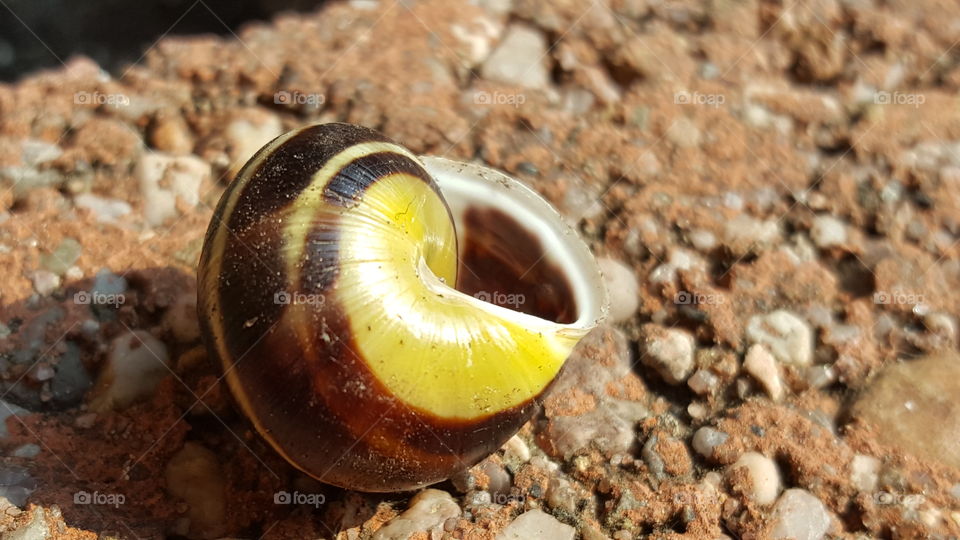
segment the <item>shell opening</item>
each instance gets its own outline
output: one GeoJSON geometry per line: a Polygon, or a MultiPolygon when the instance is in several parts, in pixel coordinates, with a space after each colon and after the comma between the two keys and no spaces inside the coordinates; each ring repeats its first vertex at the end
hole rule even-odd
{"type": "Polygon", "coordinates": [[[457,231],[460,263],[456,288],[466,294],[489,303],[520,312],[560,325],[558,331],[584,334],[605,318],[608,304],[607,295],[597,264],[588,247],[555,209],[540,195],[520,182],[497,171],[477,165],[422,155],[421,160],[438,185],[451,211],[457,231]]]}

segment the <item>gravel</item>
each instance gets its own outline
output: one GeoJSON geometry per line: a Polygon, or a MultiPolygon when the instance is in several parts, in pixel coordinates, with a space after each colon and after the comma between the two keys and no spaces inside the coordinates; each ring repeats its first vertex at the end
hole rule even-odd
{"type": "Polygon", "coordinates": [[[781,380],[776,361],[763,344],[755,344],[750,347],[746,355],[744,362],[744,367],[745,371],[755,378],[761,384],[768,395],[774,401],[779,401],[783,399],[785,393],[783,384],[781,380]]]}
{"type": "Polygon", "coordinates": [[[502,83],[536,89],[547,88],[549,81],[549,73],[544,61],[547,56],[547,45],[545,37],[538,31],[522,24],[512,24],[507,29],[501,42],[481,66],[481,74],[483,78],[502,83]]]}
{"type": "Polygon", "coordinates": [[[752,344],[763,344],[779,362],[799,366],[809,366],[813,360],[813,330],[806,322],[794,313],[784,310],[779,310],[767,314],[754,316],[748,321],[746,333],[748,341],[752,344]]]}
{"type": "Polygon", "coordinates": [[[746,452],[732,465],[728,467],[727,472],[728,476],[739,469],[745,469],[750,484],[746,492],[747,497],[760,505],[769,505],[776,501],[781,487],[780,473],[776,463],[771,459],[757,452],[746,452]]]}
{"type": "Polygon", "coordinates": [[[685,381],[692,371],[694,366],[695,350],[695,341],[693,335],[684,330],[673,328],[663,328],[652,325],[644,325],[644,354],[641,359],[644,364],[656,370],[665,381],[671,384],[679,384],[685,381]]]}
{"type": "Polygon", "coordinates": [[[811,229],[811,238],[816,246],[823,249],[843,245],[847,242],[847,231],[845,223],[835,217],[827,215],[819,215],[814,218],[811,229]]]}
{"type": "Polygon", "coordinates": [[[693,436],[691,444],[694,450],[702,456],[709,459],[713,457],[716,448],[726,442],[730,435],[726,433],[711,427],[706,426],[698,429],[693,436]]]}
{"type": "Polygon", "coordinates": [[[101,371],[90,405],[91,409],[98,412],[113,409],[121,409],[152,394],[159,382],[170,373],[168,352],[166,346],[146,331],[139,330],[125,333],[115,338],[111,343],[106,367],[101,371]]]}
{"type": "Polygon", "coordinates": [[[404,540],[410,538],[419,533],[428,533],[427,537],[432,538],[431,533],[442,534],[443,525],[447,520],[459,517],[461,513],[460,507],[457,503],[447,492],[435,489],[427,489],[418,493],[411,499],[407,510],[387,523],[373,535],[373,540],[404,540]]]}
{"type": "Polygon", "coordinates": [[[496,540],[528,540],[532,539],[573,540],[577,534],[574,528],[562,523],[552,516],[538,509],[533,509],[522,514],[512,522],[496,536],[496,540]]]}
{"type": "Polygon", "coordinates": [[[822,502],[817,498],[805,490],[796,488],[786,490],[776,503],[773,512],[773,524],[770,535],[771,539],[782,540],[820,540],[825,537],[831,522],[831,516],[822,502]]]}

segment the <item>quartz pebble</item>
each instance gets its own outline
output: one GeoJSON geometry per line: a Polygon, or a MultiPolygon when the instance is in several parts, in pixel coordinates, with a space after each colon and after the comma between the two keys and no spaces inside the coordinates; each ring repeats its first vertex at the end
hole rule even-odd
{"type": "Polygon", "coordinates": [[[643,363],[657,371],[665,381],[671,384],[678,384],[684,382],[690,374],[694,366],[695,342],[693,335],[684,330],[673,328],[665,329],[651,325],[645,325],[644,354],[642,358],[643,363]]]}
{"type": "Polygon", "coordinates": [[[696,393],[700,395],[708,395],[713,393],[719,385],[719,378],[709,370],[701,369],[695,372],[687,381],[688,386],[696,393]]]}
{"type": "Polygon", "coordinates": [[[538,509],[533,509],[522,514],[512,522],[496,536],[496,540],[524,540],[539,539],[562,540],[574,540],[576,533],[575,529],[571,526],[562,523],[552,516],[538,509]]]}
{"type": "Polygon", "coordinates": [[[136,175],[139,181],[140,189],[144,199],[144,213],[147,224],[155,227],[177,214],[176,206],[178,199],[190,206],[198,205],[200,186],[203,180],[211,175],[210,165],[196,156],[173,156],[157,152],[144,152],[138,161],[136,168],[136,175]]]}
{"type": "Polygon", "coordinates": [[[810,326],[803,320],[793,313],[785,310],[778,310],[767,314],[754,316],[748,321],[746,333],[748,341],[752,344],[763,344],[779,362],[803,367],[811,364],[813,359],[813,332],[810,326]]]}
{"type": "Polygon", "coordinates": [[[124,200],[104,198],[90,193],[82,193],[77,195],[73,199],[74,205],[79,208],[82,208],[90,211],[97,221],[104,223],[116,223],[118,219],[128,214],[132,211],[132,207],[124,200]]]}
{"type": "Polygon", "coordinates": [[[537,89],[547,88],[549,82],[549,74],[543,61],[547,54],[546,38],[538,31],[522,24],[512,24],[507,29],[501,42],[481,66],[481,74],[483,78],[502,83],[537,89]]]}
{"type": "Polygon", "coordinates": [[[48,270],[36,270],[31,275],[33,286],[36,292],[44,297],[49,295],[59,288],[61,281],[60,276],[48,270]]]}
{"type": "Polygon", "coordinates": [[[735,256],[743,256],[749,253],[758,253],[772,248],[779,242],[781,235],[779,224],[775,221],[762,221],[745,214],[740,214],[727,222],[724,229],[723,242],[735,256]]]}
{"type": "Polygon", "coordinates": [[[877,487],[879,472],[881,464],[880,460],[871,456],[860,454],[856,454],[851,461],[851,483],[861,492],[869,493],[874,491],[877,487]]]}
{"type": "Polygon", "coordinates": [[[820,500],[805,490],[796,488],[787,490],[781,496],[774,507],[772,528],[770,538],[778,540],[820,540],[825,537],[826,533],[830,526],[831,518],[829,512],[820,500]]]}
{"type": "Polygon", "coordinates": [[[773,460],[757,452],[746,452],[732,465],[728,469],[728,473],[738,469],[745,469],[750,480],[751,486],[746,494],[750,499],[759,504],[764,505],[772,504],[776,499],[780,489],[781,483],[778,467],[773,460]]]}
{"type": "Polygon", "coordinates": [[[111,343],[107,364],[102,370],[93,392],[95,396],[90,404],[90,409],[98,412],[123,408],[150,395],[162,379],[170,373],[168,365],[169,358],[166,346],[150,334],[140,330],[119,335],[111,343]]]}
{"type": "Polygon", "coordinates": [[[811,229],[811,237],[815,245],[820,248],[826,248],[844,245],[847,240],[847,232],[845,224],[841,220],[829,215],[819,215],[814,218],[811,229]]]}
{"type": "Polygon", "coordinates": [[[373,536],[373,540],[404,540],[417,534],[425,532],[442,534],[444,524],[448,519],[460,517],[461,511],[460,507],[456,502],[447,492],[435,489],[425,489],[411,499],[408,509],[379,529],[373,536]]]}
{"type": "Polygon", "coordinates": [[[756,344],[751,346],[746,355],[744,366],[745,371],[755,378],[763,387],[770,398],[774,401],[779,401],[783,399],[784,395],[784,388],[779,373],[777,364],[774,358],[762,344],[756,344]]]}
{"type": "Polygon", "coordinates": [[[639,306],[639,287],[636,275],[632,269],[618,260],[607,258],[599,258],[597,262],[601,270],[610,298],[610,317],[613,322],[620,322],[632,318],[639,306]]]}
{"type": "Polygon", "coordinates": [[[228,124],[225,130],[225,135],[229,148],[229,157],[231,161],[228,168],[228,174],[231,178],[235,176],[243,166],[260,148],[283,132],[283,125],[277,116],[261,109],[250,109],[242,112],[228,124]]]}
{"type": "Polygon", "coordinates": [[[46,520],[44,510],[41,506],[36,506],[32,511],[28,522],[14,530],[10,530],[3,533],[2,540],[44,540],[51,538],[49,527],[46,520]]]}
{"type": "Polygon", "coordinates": [[[692,447],[696,452],[706,458],[712,458],[714,453],[715,448],[723,444],[730,437],[727,433],[708,426],[705,426],[698,429],[695,433],[692,439],[692,447]]]}

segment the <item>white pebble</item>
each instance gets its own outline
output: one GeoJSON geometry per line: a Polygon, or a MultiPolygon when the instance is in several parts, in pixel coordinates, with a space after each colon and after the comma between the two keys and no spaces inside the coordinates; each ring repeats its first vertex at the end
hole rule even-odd
{"type": "Polygon", "coordinates": [[[83,193],[76,195],[73,199],[74,205],[79,208],[83,208],[89,210],[99,222],[108,223],[114,223],[121,217],[130,213],[132,210],[131,206],[126,202],[118,199],[111,199],[105,198],[89,193],[83,193]]]}
{"type": "Polygon", "coordinates": [[[707,252],[715,248],[717,244],[716,236],[710,231],[703,229],[696,229],[691,231],[688,235],[689,240],[693,247],[702,252],[707,252]]]}
{"type": "Polygon", "coordinates": [[[825,537],[826,533],[830,526],[830,514],[821,501],[813,495],[802,489],[795,489],[786,490],[777,502],[773,512],[773,526],[771,534],[771,538],[779,540],[791,539],[796,540],[820,540],[825,537]]]}
{"type": "Polygon", "coordinates": [[[771,459],[757,452],[746,452],[734,464],[729,467],[728,473],[740,468],[745,468],[752,485],[752,490],[746,494],[750,499],[761,505],[768,505],[775,502],[781,486],[779,470],[775,462],[771,459]]]}
{"type": "Polygon", "coordinates": [[[719,384],[719,379],[715,374],[708,370],[700,369],[693,374],[687,381],[688,386],[696,393],[699,395],[705,395],[712,394],[719,384]]]}
{"type": "Polygon", "coordinates": [[[163,325],[179,343],[188,344],[199,340],[200,334],[199,324],[197,316],[196,293],[187,293],[179,296],[166,311],[163,317],[163,325]]]}
{"type": "Polygon", "coordinates": [[[841,246],[847,242],[847,232],[846,225],[841,220],[829,215],[818,215],[813,220],[810,234],[813,241],[819,248],[827,248],[835,246],[841,246]]]}
{"type": "Polygon", "coordinates": [[[210,165],[196,156],[173,156],[157,152],[146,152],[141,155],[136,167],[136,175],[139,181],[140,189],[144,199],[144,211],[146,222],[152,226],[157,226],[177,214],[176,205],[178,198],[190,207],[199,203],[199,193],[201,182],[211,174],[210,165]]]}
{"type": "Polygon", "coordinates": [[[283,132],[283,125],[277,116],[261,109],[250,109],[242,112],[226,126],[225,135],[229,148],[229,156],[231,161],[228,171],[229,177],[234,177],[245,164],[258,150],[283,132]]]}
{"type": "Polygon", "coordinates": [[[853,457],[851,464],[851,483],[861,492],[869,493],[875,491],[878,481],[878,477],[881,464],[880,460],[871,456],[858,454],[853,457]]]}
{"type": "Polygon", "coordinates": [[[32,280],[33,286],[37,293],[43,296],[47,296],[56,290],[61,285],[61,278],[55,273],[45,270],[38,270],[32,273],[32,280]]]}
{"type": "Polygon", "coordinates": [[[514,461],[520,463],[524,463],[530,460],[531,454],[529,447],[524,440],[517,435],[513,435],[503,446],[505,461],[514,461]]]}
{"type": "Polygon", "coordinates": [[[722,445],[730,437],[727,433],[708,426],[705,426],[698,429],[695,433],[692,439],[692,445],[694,450],[699,454],[707,458],[711,458],[716,447],[722,445]]]}
{"type": "Polygon", "coordinates": [[[597,262],[603,275],[605,284],[609,293],[610,301],[610,316],[613,322],[619,322],[632,318],[639,307],[639,286],[636,275],[632,269],[620,261],[609,258],[599,258],[597,262]]]}
{"type": "Polygon", "coordinates": [[[169,357],[166,346],[146,331],[138,330],[120,335],[111,342],[107,365],[103,368],[93,391],[94,397],[90,405],[91,410],[98,412],[123,408],[150,395],[162,379],[170,373],[168,366],[169,357]]]}
{"type": "Polygon", "coordinates": [[[684,382],[693,370],[694,365],[695,341],[693,335],[687,331],[675,328],[670,328],[652,332],[645,341],[645,353],[642,358],[644,363],[658,372],[665,381],[671,384],[678,384],[684,382]]]}
{"type": "Polygon", "coordinates": [[[726,223],[723,236],[725,245],[737,256],[741,256],[751,252],[756,253],[769,249],[779,243],[781,236],[780,226],[777,221],[771,220],[763,221],[741,213],[726,223]]]}
{"type": "Polygon", "coordinates": [[[755,378],[763,387],[770,398],[774,401],[780,401],[784,396],[784,388],[780,376],[778,366],[774,358],[763,344],[756,344],[751,346],[746,355],[744,366],[745,371],[755,378]]]}
{"type": "Polygon", "coordinates": [[[460,507],[447,492],[435,489],[425,489],[411,499],[408,509],[398,516],[390,521],[373,535],[373,540],[404,540],[422,532],[442,534],[443,526],[446,520],[459,517],[461,513],[460,507]]]}
{"type": "Polygon", "coordinates": [[[576,531],[573,527],[562,523],[552,516],[538,509],[534,509],[526,512],[518,517],[496,536],[496,540],[524,540],[539,539],[562,540],[574,540],[576,531]]]}
{"type": "Polygon", "coordinates": [[[779,362],[800,366],[807,366],[811,364],[813,359],[813,332],[809,325],[793,313],[783,310],[779,310],[768,314],[753,316],[748,323],[746,333],[748,340],[751,344],[764,344],[779,362]]]}
{"type": "Polygon", "coordinates": [[[481,74],[483,78],[502,83],[538,89],[546,88],[549,83],[549,75],[544,60],[547,55],[547,45],[545,36],[538,31],[522,24],[513,24],[508,27],[501,42],[481,66],[481,74]]]}
{"type": "Polygon", "coordinates": [[[699,129],[692,120],[686,117],[680,117],[669,126],[665,135],[667,139],[675,145],[682,148],[691,148],[698,147],[701,143],[702,139],[702,135],[699,129]]]}

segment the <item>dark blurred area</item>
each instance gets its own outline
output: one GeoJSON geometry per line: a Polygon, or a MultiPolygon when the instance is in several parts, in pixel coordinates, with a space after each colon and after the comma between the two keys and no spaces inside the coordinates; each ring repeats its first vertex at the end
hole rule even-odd
{"type": "Polygon", "coordinates": [[[311,11],[322,4],[322,0],[13,0],[0,0],[0,81],[15,81],[37,70],[58,67],[73,55],[86,55],[109,71],[116,74],[125,65],[138,60],[146,49],[164,35],[228,34],[248,22],[269,19],[281,11],[311,11]]]}

